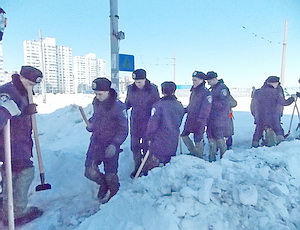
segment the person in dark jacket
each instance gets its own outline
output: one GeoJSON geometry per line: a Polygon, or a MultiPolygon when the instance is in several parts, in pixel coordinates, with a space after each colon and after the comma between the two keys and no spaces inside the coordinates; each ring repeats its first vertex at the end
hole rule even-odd
{"type": "Polygon", "coordinates": [[[135,175],[141,163],[142,156],[146,153],[148,148],[148,144],[145,138],[148,122],[151,115],[151,110],[154,103],[160,99],[158,90],[156,85],[152,84],[146,77],[146,71],[143,69],[138,69],[133,72],[132,76],[134,83],[128,86],[126,99],[125,102],[127,109],[132,108],[131,112],[130,123],[131,147],[135,164],[135,168],[129,177],[134,178],[135,175]]]}
{"type": "Polygon", "coordinates": [[[212,99],[210,91],[205,87],[205,81],[206,75],[202,72],[194,71],[192,77],[193,85],[191,89],[190,101],[186,110],[187,112],[187,117],[185,122],[184,129],[181,135],[182,138],[190,153],[198,157],[203,157],[204,143],[203,137],[207,123],[207,120],[209,116],[210,110],[211,112],[212,99]],[[194,133],[194,142],[190,139],[189,134],[194,133]]]}
{"type": "MultiPolygon", "coordinates": [[[[37,104],[29,104],[28,92],[33,90],[33,86],[41,82],[43,76],[41,71],[31,66],[22,66],[20,74],[13,74],[11,82],[5,84],[0,87],[0,97],[2,98],[2,108],[0,108],[0,124],[1,130],[9,118],[11,121],[11,127],[10,131],[11,139],[12,166],[13,186],[14,209],[15,223],[17,225],[23,224],[31,221],[43,214],[42,210],[33,206],[28,208],[28,200],[27,196],[30,185],[34,177],[34,168],[32,160],[32,153],[33,141],[31,136],[32,130],[31,115],[37,112],[36,109],[37,104]],[[21,113],[19,116],[13,116],[15,112],[13,112],[5,106],[3,106],[3,98],[9,99],[15,102],[21,113]],[[3,107],[5,107],[9,113],[5,113],[3,107]]],[[[5,166],[4,137],[2,129],[0,135],[0,161],[4,162],[3,166],[5,166]]],[[[4,205],[2,215],[3,220],[6,225],[8,224],[7,205],[4,205]]],[[[1,174],[4,180],[4,195],[6,192],[6,177],[4,167],[1,167],[1,174]]],[[[7,199],[4,199],[4,203],[6,203],[7,199]]]]}
{"type": "Polygon", "coordinates": [[[88,131],[92,132],[90,144],[87,152],[85,164],[85,176],[89,179],[100,185],[99,191],[97,195],[101,203],[105,203],[109,201],[111,197],[117,193],[119,189],[119,179],[117,174],[118,170],[118,162],[121,144],[124,142],[128,134],[128,122],[126,108],[125,104],[118,100],[116,91],[111,88],[111,81],[106,78],[97,78],[93,81],[92,88],[96,95],[92,103],[94,112],[92,116],[89,120],[88,131]],[[103,162],[104,166],[104,173],[101,173],[98,166],[103,162]]]}
{"type": "MultiPolygon", "coordinates": [[[[233,144],[233,137],[232,137],[234,134],[234,126],[233,119],[234,121],[233,111],[232,109],[237,106],[237,101],[234,99],[229,90],[228,91],[229,92],[230,110],[229,115],[228,115],[230,119],[229,118],[229,123],[225,133],[224,135],[225,135],[227,150],[231,149],[233,144]]],[[[224,84],[224,80],[223,79],[219,79],[219,83],[220,82],[224,84]]]]}
{"type": "Polygon", "coordinates": [[[230,95],[228,87],[224,84],[218,81],[217,77],[218,77],[217,73],[211,71],[207,73],[206,79],[211,87],[212,101],[212,108],[209,116],[207,128],[207,133],[209,141],[210,147],[209,162],[216,161],[217,150],[220,150],[220,157],[221,159],[227,148],[225,141],[226,129],[228,129],[229,124],[230,120],[229,116],[230,110],[230,104],[229,95],[230,95]]]}
{"type": "Polygon", "coordinates": [[[261,139],[263,135],[264,130],[266,130],[267,137],[266,144],[270,146],[280,143],[284,138],[284,131],[281,125],[281,119],[283,107],[289,105],[293,102],[295,98],[291,97],[285,100],[282,89],[278,89],[279,83],[279,77],[275,76],[269,76],[262,87],[254,92],[253,97],[251,103],[251,112],[254,117],[254,122],[256,125],[255,131],[252,140],[252,147],[258,147],[261,139]]]}
{"type": "Polygon", "coordinates": [[[166,164],[170,161],[171,157],[176,155],[177,148],[179,139],[179,128],[181,124],[184,113],[184,109],[181,103],[177,99],[175,95],[176,86],[175,82],[167,81],[161,84],[162,91],[163,97],[157,102],[153,106],[148,124],[146,135],[147,140],[150,142],[149,147],[149,156],[146,163],[144,172],[156,167],[161,163],[166,164]]]}

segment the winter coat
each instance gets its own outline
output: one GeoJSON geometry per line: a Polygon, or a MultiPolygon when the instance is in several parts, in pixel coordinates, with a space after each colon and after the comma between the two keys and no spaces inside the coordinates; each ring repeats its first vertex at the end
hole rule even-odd
{"type": "Polygon", "coordinates": [[[150,140],[151,142],[149,149],[150,153],[153,153],[156,158],[161,159],[166,159],[164,158],[176,155],[179,137],[179,128],[181,124],[184,113],[184,109],[181,103],[177,99],[174,95],[170,96],[166,96],[162,98],[157,102],[153,106],[151,117],[150,117],[147,130],[147,140],[150,140]]]}
{"type": "Polygon", "coordinates": [[[126,113],[126,105],[117,99],[117,94],[114,89],[111,89],[108,99],[104,101],[100,101],[94,98],[93,103],[93,108],[94,112],[92,116],[89,120],[91,127],[88,131],[92,132],[91,140],[88,152],[87,153],[87,159],[92,160],[97,160],[105,154],[105,150],[110,144],[115,145],[117,150],[119,150],[120,146],[125,140],[128,134],[128,121],[126,113]]]}
{"type": "Polygon", "coordinates": [[[234,135],[234,126],[233,121],[234,117],[233,116],[233,112],[232,108],[236,107],[237,106],[237,102],[230,93],[229,95],[230,107],[229,117],[229,121],[227,129],[225,131],[224,136],[227,137],[234,135]]]}
{"type": "MultiPolygon", "coordinates": [[[[9,96],[18,106],[21,112],[21,115],[13,117],[11,117],[11,126],[10,130],[11,138],[12,164],[13,171],[20,171],[28,167],[34,166],[31,160],[33,143],[31,135],[32,135],[32,129],[31,116],[26,114],[26,108],[29,103],[27,91],[24,87],[20,80],[20,75],[14,75],[12,81],[1,86],[0,87],[0,95],[5,94],[9,96]]],[[[4,161],[5,158],[4,153],[4,137],[2,128],[6,124],[7,120],[7,113],[5,116],[2,109],[2,114],[0,111],[0,129],[1,127],[0,136],[0,160],[4,161]]]]}
{"type": "Polygon", "coordinates": [[[212,99],[210,91],[205,87],[205,83],[203,82],[198,86],[194,88],[194,87],[191,88],[191,92],[189,104],[187,108],[187,117],[185,122],[184,131],[184,132],[191,133],[203,132],[207,122],[211,109],[212,103],[212,99]]]}
{"type": "Polygon", "coordinates": [[[280,122],[280,118],[282,114],[282,106],[289,104],[291,104],[294,100],[291,96],[289,99],[285,100],[282,93],[276,88],[269,84],[264,84],[261,88],[256,90],[254,93],[251,103],[251,112],[254,117],[254,123],[260,125],[269,127],[273,127],[274,122],[280,122]]]}
{"type": "Polygon", "coordinates": [[[131,135],[136,136],[144,136],[146,132],[147,128],[148,121],[151,115],[151,110],[154,103],[160,99],[158,90],[156,85],[153,84],[147,79],[145,85],[142,90],[138,88],[134,83],[128,86],[127,92],[127,96],[125,102],[127,109],[132,108],[130,120],[130,129],[131,135]]]}
{"type": "Polygon", "coordinates": [[[229,116],[230,110],[230,93],[228,88],[225,84],[218,82],[218,83],[213,86],[212,86],[211,90],[212,98],[212,106],[208,121],[208,123],[211,123],[215,127],[226,129],[226,127],[228,127],[230,120],[229,116]]]}

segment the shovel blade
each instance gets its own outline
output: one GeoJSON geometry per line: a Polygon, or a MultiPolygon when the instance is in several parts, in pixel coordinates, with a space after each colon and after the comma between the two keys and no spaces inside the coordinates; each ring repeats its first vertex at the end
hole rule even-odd
{"type": "Polygon", "coordinates": [[[51,189],[51,185],[49,184],[42,184],[37,186],[36,187],[36,191],[41,191],[51,189]]]}

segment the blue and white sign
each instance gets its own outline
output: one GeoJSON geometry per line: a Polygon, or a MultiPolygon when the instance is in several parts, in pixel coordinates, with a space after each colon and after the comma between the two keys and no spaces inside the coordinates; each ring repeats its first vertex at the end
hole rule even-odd
{"type": "Polygon", "coordinates": [[[119,71],[128,71],[133,72],[134,70],[134,57],[133,55],[119,54],[119,71]]]}

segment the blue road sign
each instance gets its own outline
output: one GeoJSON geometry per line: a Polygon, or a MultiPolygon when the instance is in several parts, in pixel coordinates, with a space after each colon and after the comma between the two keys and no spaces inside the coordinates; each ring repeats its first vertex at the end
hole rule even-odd
{"type": "Polygon", "coordinates": [[[119,71],[128,71],[133,72],[134,70],[134,56],[132,55],[119,54],[119,71]]]}

